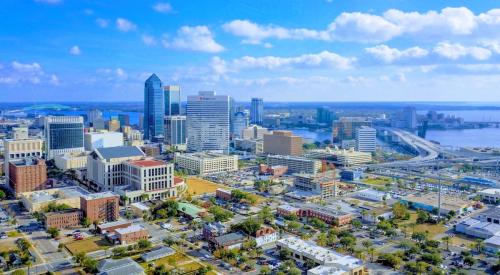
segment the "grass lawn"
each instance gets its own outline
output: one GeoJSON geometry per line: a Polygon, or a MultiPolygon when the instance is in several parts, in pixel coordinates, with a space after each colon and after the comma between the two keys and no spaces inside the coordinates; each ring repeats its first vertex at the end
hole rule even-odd
{"type": "Polygon", "coordinates": [[[13,250],[17,249],[17,245],[15,244],[13,240],[4,240],[0,241],[0,252],[8,252],[9,250],[13,250]]]}
{"type": "MultiPolygon", "coordinates": [[[[191,260],[187,256],[182,253],[177,252],[176,254],[169,256],[153,261],[156,267],[157,266],[165,265],[169,270],[173,268],[169,263],[170,262],[175,263],[179,266],[183,263],[190,261],[191,260]]],[[[144,267],[142,268],[147,268],[148,263],[143,262],[139,264],[144,267]]]]}
{"type": "Polygon", "coordinates": [[[389,183],[392,183],[392,179],[385,177],[375,177],[371,178],[366,178],[361,180],[363,183],[373,185],[383,186],[389,183]]]}
{"type": "Polygon", "coordinates": [[[219,188],[225,188],[224,186],[217,184],[213,182],[202,179],[196,177],[186,178],[186,183],[188,187],[188,193],[192,195],[200,195],[208,193],[213,193],[219,188]]]}
{"type": "Polygon", "coordinates": [[[398,225],[401,229],[403,225],[407,225],[407,232],[411,235],[413,231],[412,227],[409,225],[414,224],[415,224],[414,232],[426,232],[426,230],[429,234],[429,239],[433,239],[435,235],[441,234],[447,231],[447,228],[445,227],[441,224],[417,224],[416,223],[417,216],[416,212],[411,211],[409,220],[404,220],[399,222],[398,225]]]}
{"type": "Polygon", "coordinates": [[[66,248],[70,251],[70,253],[74,255],[80,252],[84,252],[87,253],[99,250],[105,249],[111,247],[111,245],[108,241],[103,238],[99,237],[91,237],[83,240],[73,241],[65,244],[66,248]]]}
{"type": "Polygon", "coordinates": [[[197,270],[203,267],[200,263],[195,262],[192,262],[188,263],[178,266],[178,269],[180,269],[184,271],[185,272],[189,272],[197,270]]]}
{"type": "Polygon", "coordinates": [[[16,231],[9,231],[8,233],[7,231],[7,236],[10,237],[18,237],[22,235],[22,234],[16,231]]]}
{"type": "Polygon", "coordinates": [[[474,239],[466,236],[460,235],[454,235],[450,240],[450,246],[463,247],[467,248],[471,246],[471,245],[475,245],[474,239]]]}

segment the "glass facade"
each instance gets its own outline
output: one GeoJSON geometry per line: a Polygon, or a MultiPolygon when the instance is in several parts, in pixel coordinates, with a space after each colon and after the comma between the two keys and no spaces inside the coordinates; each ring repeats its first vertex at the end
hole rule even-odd
{"type": "Polygon", "coordinates": [[[169,116],[165,118],[165,140],[167,144],[172,145],[181,145],[186,144],[186,116],[169,116]]]}
{"type": "Polygon", "coordinates": [[[179,86],[175,86],[171,85],[170,86],[166,86],[164,87],[165,97],[165,114],[166,116],[170,116],[181,115],[181,91],[179,86]]]}
{"type": "Polygon", "coordinates": [[[59,123],[57,124],[49,124],[50,140],[50,149],[61,149],[76,148],[83,147],[83,123],[59,123]]]}
{"type": "Polygon", "coordinates": [[[160,79],[154,74],[147,79],[145,83],[144,94],[144,121],[143,125],[144,129],[144,138],[148,140],[159,140],[163,139],[164,133],[164,93],[162,87],[162,83],[160,79]]]}
{"type": "Polygon", "coordinates": [[[252,98],[251,102],[250,119],[252,124],[262,125],[263,123],[264,108],[263,99],[261,98],[252,98]]]}

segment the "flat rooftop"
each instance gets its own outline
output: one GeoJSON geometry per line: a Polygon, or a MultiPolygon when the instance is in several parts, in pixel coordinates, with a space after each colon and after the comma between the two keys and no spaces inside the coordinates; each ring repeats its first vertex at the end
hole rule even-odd
{"type": "MultiPolygon", "coordinates": [[[[472,202],[468,200],[465,200],[461,198],[444,194],[441,194],[441,207],[445,209],[454,210],[458,210],[463,208],[471,204],[472,202]]],[[[413,194],[402,197],[402,200],[417,203],[438,207],[438,193],[428,193],[421,195],[413,195],[413,194]]]]}
{"type": "Polygon", "coordinates": [[[132,161],[129,161],[130,164],[141,167],[154,167],[159,166],[166,165],[166,163],[162,161],[154,160],[136,160],[132,161]]]}
{"type": "Polygon", "coordinates": [[[183,157],[193,158],[204,159],[213,159],[220,158],[235,157],[232,155],[227,155],[218,153],[210,152],[197,152],[195,153],[179,154],[176,156],[183,157]]]}
{"type": "Polygon", "coordinates": [[[118,197],[118,195],[110,191],[105,191],[107,192],[93,193],[83,196],[86,200],[90,200],[103,198],[116,197],[114,196],[118,197]]]}
{"type": "Polygon", "coordinates": [[[125,228],[119,228],[114,231],[118,233],[119,234],[126,234],[135,232],[143,230],[145,230],[145,227],[141,225],[137,224],[135,224],[130,226],[129,226],[125,228]]]}
{"type": "Polygon", "coordinates": [[[37,191],[23,193],[22,196],[24,196],[33,203],[38,203],[54,201],[54,200],[61,199],[74,198],[89,195],[90,193],[82,188],[75,186],[70,187],[56,188],[37,191]]]}

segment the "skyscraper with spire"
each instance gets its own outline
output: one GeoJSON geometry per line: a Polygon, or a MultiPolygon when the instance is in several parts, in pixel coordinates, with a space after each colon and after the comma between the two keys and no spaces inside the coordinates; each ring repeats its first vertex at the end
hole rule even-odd
{"type": "Polygon", "coordinates": [[[154,141],[159,141],[163,140],[164,134],[164,121],[165,107],[164,92],[162,87],[162,83],[156,74],[152,74],[145,82],[144,93],[144,121],[143,125],[144,129],[144,139],[154,141]]]}

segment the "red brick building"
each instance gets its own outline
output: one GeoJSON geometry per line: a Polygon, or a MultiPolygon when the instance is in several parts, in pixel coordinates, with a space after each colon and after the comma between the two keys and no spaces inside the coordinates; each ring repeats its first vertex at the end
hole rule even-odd
{"type": "Polygon", "coordinates": [[[94,221],[101,222],[107,222],[116,221],[119,216],[119,196],[111,192],[104,192],[100,193],[96,193],[80,197],[80,207],[83,212],[85,217],[89,219],[89,221],[93,223],[94,221]]]}
{"type": "Polygon", "coordinates": [[[125,228],[120,228],[115,230],[116,235],[118,240],[119,240],[120,244],[129,244],[137,242],[140,240],[145,240],[149,238],[149,234],[147,230],[141,225],[140,225],[135,224],[125,228]]]}
{"type": "Polygon", "coordinates": [[[54,212],[44,213],[43,218],[43,223],[46,229],[51,228],[64,229],[76,227],[79,227],[83,216],[83,211],[76,209],[71,209],[66,211],[54,212]]]}
{"type": "Polygon", "coordinates": [[[338,226],[342,226],[346,225],[350,223],[352,219],[352,214],[348,213],[337,210],[330,207],[324,207],[313,205],[307,205],[298,205],[294,206],[288,205],[282,205],[277,208],[277,212],[279,215],[286,216],[294,214],[298,216],[298,217],[317,218],[329,224],[333,224],[338,226]]]}
{"type": "Polygon", "coordinates": [[[216,197],[223,200],[230,200],[232,199],[232,195],[230,190],[222,189],[221,190],[220,188],[216,190],[216,197]]]}
{"type": "Polygon", "coordinates": [[[271,166],[264,164],[260,164],[259,167],[259,173],[262,175],[270,175],[274,178],[280,177],[284,175],[288,172],[288,167],[286,166],[279,165],[271,166]]]}
{"type": "Polygon", "coordinates": [[[115,233],[116,231],[116,229],[125,228],[126,228],[132,225],[132,223],[126,220],[122,220],[118,221],[110,222],[102,224],[101,224],[97,226],[98,231],[102,234],[107,233],[115,233]]]}
{"type": "Polygon", "coordinates": [[[45,161],[41,159],[24,159],[26,160],[14,161],[9,162],[9,183],[12,188],[16,194],[38,190],[44,190],[47,179],[47,170],[45,161]]]}

